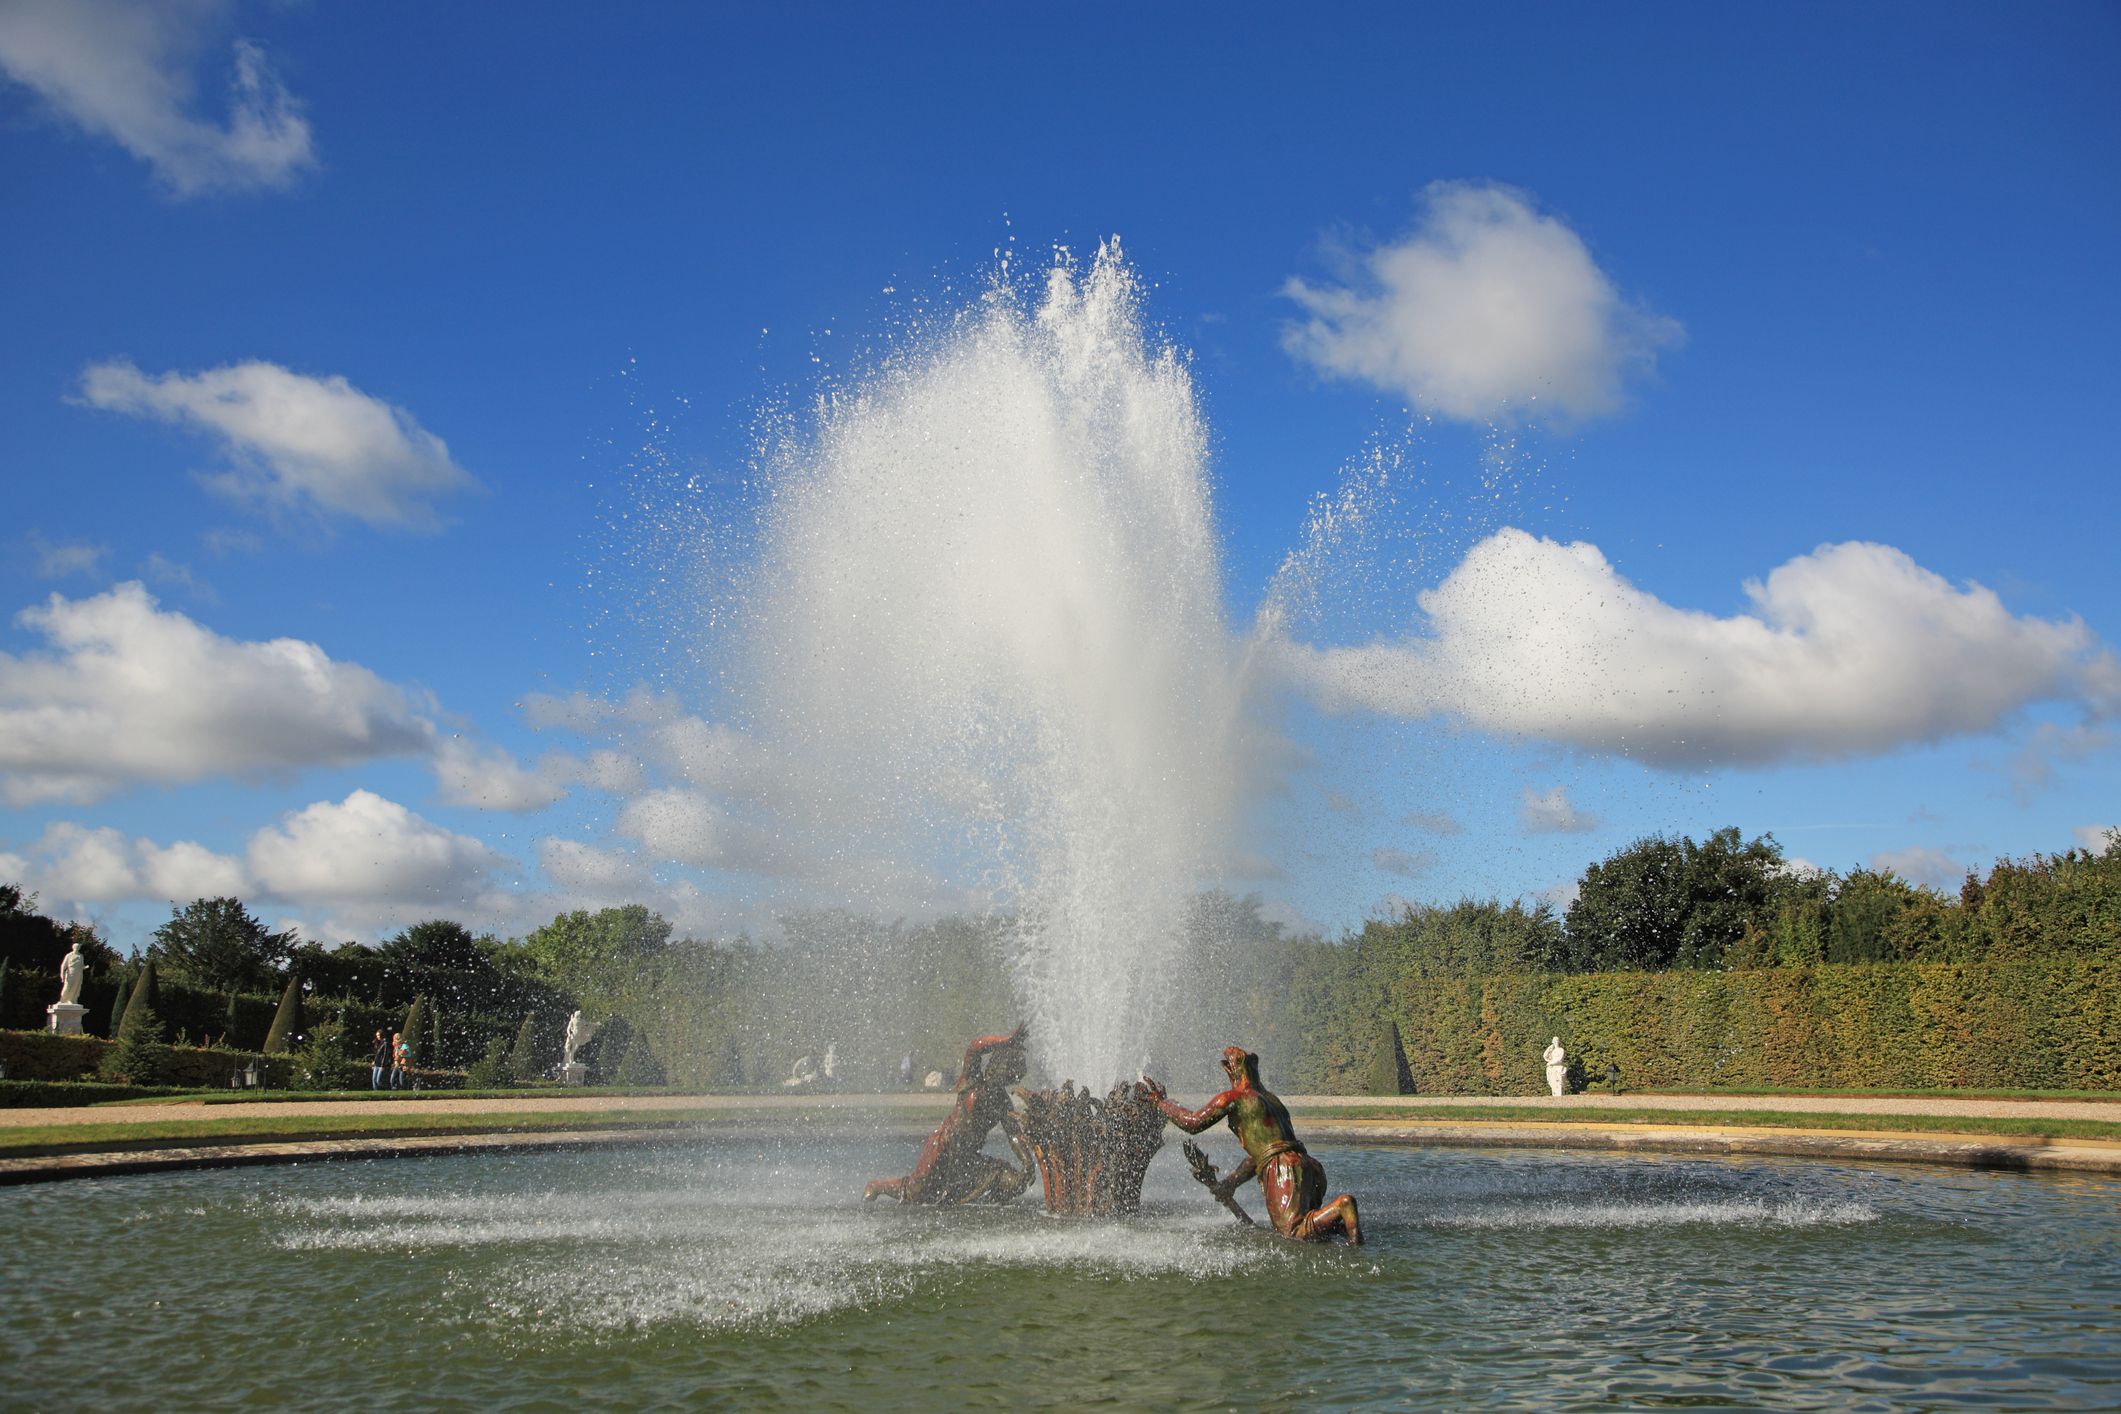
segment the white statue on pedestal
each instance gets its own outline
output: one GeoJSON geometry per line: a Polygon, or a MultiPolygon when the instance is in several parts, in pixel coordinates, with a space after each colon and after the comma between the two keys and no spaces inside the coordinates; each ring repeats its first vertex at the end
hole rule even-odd
{"type": "Polygon", "coordinates": [[[82,942],[77,939],[60,965],[59,973],[61,985],[59,1004],[77,1004],[85,973],[86,965],[82,942]]]}
{"type": "Polygon", "coordinates": [[[1547,1081],[1554,1096],[1559,1097],[1566,1093],[1568,1065],[1566,1052],[1556,1035],[1543,1053],[1547,1081]]]}
{"type": "Polygon", "coordinates": [[[61,985],[59,1001],[47,1007],[48,1029],[55,1034],[77,1035],[82,1033],[82,1018],[87,1009],[78,999],[87,966],[82,941],[77,939],[61,963],[59,972],[61,985]]]}
{"type": "Polygon", "coordinates": [[[597,1028],[594,1024],[584,1023],[582,1010],[577,1009],[570,1016],[563,1039],[563,1070],[571,1070],[577,1065],[576,1052],[592,1039],[597,1028]]]}

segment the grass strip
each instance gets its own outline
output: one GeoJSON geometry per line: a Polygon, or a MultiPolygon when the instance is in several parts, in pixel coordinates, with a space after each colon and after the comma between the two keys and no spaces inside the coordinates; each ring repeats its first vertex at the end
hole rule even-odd
{"type": "Polygon", "coordinates": [[[1782,1128],[1806,1130],[1859,1130],[2024,1138],[2091,1139],[2121,1142],[2121,1123],[2044,1117],[1980,1117],[1913,1114],[1842,1114],[1815,1112],[1633,1108],[1566,1109],[1499,1104],[1475,1106],[1432,1106],[1410,1105],[1333,1107],[1293,1106],[1292,1113],[1310,1119],[1461,1121],[1468,1122],[1562,1124],[1597,1126],[1661,1125],[1704,1128],[1782,1128]]]}
{"type": "Polygon", "coordinates": [[[30,1126],[0,1129],[0,1159],[125,1150],[231,1144],[593,1130],[682,1130],[709,1124],[810,1122],[822,1116],[876,1115],[923,1124],[925,1120],[893,1112],[844,1106],[827,1110],[805,1111],[760,1107],[606,1111],[589,1113],[544,1111],[382,1115],[275,1116],[30,1126]]]}

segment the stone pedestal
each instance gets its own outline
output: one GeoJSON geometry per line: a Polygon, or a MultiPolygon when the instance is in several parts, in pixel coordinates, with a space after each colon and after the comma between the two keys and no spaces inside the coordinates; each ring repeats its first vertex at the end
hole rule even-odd
{"type": "Polygon", "coordinates": [[[78,1003],[60,1002],[47,1006],[48,1030],[58,1035],[78,1035],[83,1033],[82,1019],[88,1008],[78,1003]]]}
{"type": "Polygon", "coordinates": [[[589,1074],[589,1067],[584,1063],[577,1061],[565,1063],[561,1070],[561,1081],[563,1085],[572,1086],[586,1085],[589,1074]]]}

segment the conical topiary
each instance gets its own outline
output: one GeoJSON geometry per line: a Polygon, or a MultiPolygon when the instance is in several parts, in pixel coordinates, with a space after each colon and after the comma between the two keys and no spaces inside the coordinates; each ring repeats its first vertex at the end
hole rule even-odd
{"type": "Polygon", "coordinates": [[[415,998],[408,1010],[400,1031],[409,1053],[410,1064],[415,1067],[426,1065],[428,1057],[427,1023],[428,1009],[423,998],[415,998]]]}
{"type": "Polygon", "coordinates": [[[546,1068],[539,1053],[535,1014],[526,1014],[518,1030],[509,1058],[510,1071],[519,1083],[529,1083],[543,1078],[546,1068]]]}
{"type": "Polygon", "coordinates": [[[104,1055],[98,1066],[98,1074],[105,1080],[134,1085],[151,1085],[160,1079],[167,1060],[167,1047],[163,1044],[164,1028],[150,1005],[141,1004],[136,988],[135,997],[126,1009],[125,1018],[113,1045],[104,1055]]]}
{"type": "Polygon", "coordinates": [[[130,1021],[132,1013],[135,1009],[144,1007],[148,1012],[159,1014],[159,991],[154,960],[148,957],[142,964],[118,1028],[118,1034],[122,1035],[126,1023],[130,1021]]]}
{"type": "Polygon", "coordinates": [[[238,1018],[237,993],[231,989],[228,995],[223,1037],[223,1045],[232,1048],[236,1048],[240,1045],[236,1037],[238,1018]]]}
{"type": "Polygon", "coordinates": [[[291,974],[262,1047],[263,1052],[268,1055],[284,1054],[305,1029],[299,978],[291,974]]]}
{"type": "Polygon", "coordinates": [[[1396,1022],[1388,1019],[1377,1037],[1367,1080],[1367,1093],[1385,1095],[1413,1094],[1413,1085],[1396,1022]]]}
{"type": "Polygon", "coordinates": [[[636,1030],[621,1060],[616,1075],[616,1084],[629,1087],[657,1087],[667,1083],[664,1071],[654,1056],[644,1035],[636,1030]]]}
{"type": "Polygon", "coordinates": [[[442,1021],[440,1005],[438,1000],[430,1009],[429,1025],[430,1029],[430,1045],[426,1053],[427,1063],[437,1066],[444,1064],[445,1053],[442,1038],[442,1021]]]}

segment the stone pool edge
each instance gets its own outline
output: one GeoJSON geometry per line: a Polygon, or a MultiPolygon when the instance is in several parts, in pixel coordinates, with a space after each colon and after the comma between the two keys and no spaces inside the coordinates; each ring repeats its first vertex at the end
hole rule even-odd
{"type": "MultiPolygon", "coordinates": [[[[1847,1129],[1796,1130],[1728,1126],[1310,1119],[1301,1126],[1306,1136],[1325,1143],[1398,1148],[1449,1147],[1501,1147],[1744,1157],[1781,1157],[1922,1163],[2019,1172],[2079,1172],[2121,1174],[2121,1143],[2022,1136],[1926,1135],[1847,1129]]],[[[414,1157],[440,1154],[580,1149],[759,1139],[772,1129],[646,1127],[256,1142],[0,1158],[0,1186],[198,1169],[414,1157]]]]}

